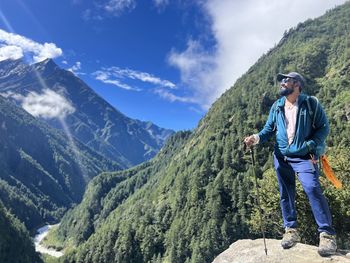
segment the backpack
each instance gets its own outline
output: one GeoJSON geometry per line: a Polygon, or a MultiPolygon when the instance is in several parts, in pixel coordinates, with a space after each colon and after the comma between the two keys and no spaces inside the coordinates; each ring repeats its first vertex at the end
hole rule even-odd
{"type": "Polygon", "coordinates": [[[313,129],[316,129],[315,122],[316,116],[317,114],[319,101],[318,100],[315,96],[307,96],[306,102],[307,102],[308,111],[311,119],[312,119],[312,125],[313,129]],[[310,102],[311,98],[316,101],[315,111],[315,113],[312,109],[310,102]]]}

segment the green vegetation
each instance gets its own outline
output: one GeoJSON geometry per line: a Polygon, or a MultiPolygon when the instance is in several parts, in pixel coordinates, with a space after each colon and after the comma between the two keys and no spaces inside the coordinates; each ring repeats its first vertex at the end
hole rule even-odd
{"type": "MultiPolygon", "coordinates": [[[[277,89],[275,79],[277,72],[297,71],[305,75],[307,82],[306,92],[319,98],[325,109],[330,120],[331,133],[328,139],[329,156],[336,172],[343,181],[344,189],[336,190],[325,180],[321,178],[334,215],[340,247],[349,248],[350,219],[349,184],[348,176],[350,169],[347,161],[350,151],[349,145],[350,123],[350,2],[315,20],[309,20],[286,32],[279,44],[265,55],[223,95],[215,103],[193,133],[185,136],[181,133],[176,134],[154,160],[148,163],[124,172],[102,174],[91,182],[81,204],[67,214],[55,235],[63,243],[77,247],[62,258],[62,262],[209,262],[237,239],[259,237],[253,182],[254,174],[250,162],[250,156],[242,151],[242,141],[245,136],[261,129],[265,123],[269,109],[276,98],[277,89]]],[[[262,190],[262,202],[267,218],[268,236],[278,238],[282,230],[281,217],[279,210],[278,191],[272,167],[272,157],[273,141],[256,148],[257,164],[256,170],[262,190]]],[[[316,242],[316,227],[305,197],[299,188],[298,195],[298,208],[303,239],[311,244],[316,242]]]]}
{"type": "Polygon", "coordinates": [[[59,258],[54,257],[47,254],[43,254],[42,257],[44,262],[47,263],[59,263],[59,258]]]}
{"type": "Polygon", "coordinates": [[[52,225],[50,229],[50,235],[46,235],[42,241],[41,240],[41,244],[45,243],[45,247],[50,248],[52,248],[58,251],[64,250],[62,244],[54,237],[56,236],[51,233],[53,233],[57,230],[58,226],[59,225],[52,225]]]}
{"type": "MultiPolygon", "coordinates": [[[[337,232],[337,238],[341,247],[350,248],[350,212],[349,208],[350,200],[350,180],[349,175],[350,169],[350,165],[347,158],[350,154],[349,146],[348,148],[329,149],[329,153],[331,157],[330,161],[337,176],[343,183],[343,188],[340,190],[336,189],[325,177],[321,177],[321,183],[324,187],[326,196],[332,209],[333,221],[334,226],[337,232]]],[[[261,197],[261,203],[265,216],[266,227],[268,236],[274,237],[279,236],[283,233],[281,213],[279,205],[279,196],[278,185],[274,170],[270,168],[265,171],[262,178],[259,182],[261,197]]],[[[297,183],[297,207],[299,227],[303,238],[302,242],[317,245],[318,241],[317,225],[315,223],[305,194],[299,182],[297,183]]],[[[254,212],[251,219],[252,230],[256,230],[256,233],[260,233],[260,222],[257,208],[254,208],[254,212]]]]}
{"type": "Polygon", "coordinates": [[[151,175],[164,169],[167,162],[171,160],[172,156],[178,151],[185,140],[190,136],[190,132],[178,132],[175,136],[171,137],[166,145],[162,149],[156,158],[148,162],[127,170],[110,173],[104,173],[94,178],[88,186],[83,199],[83,202],[69,213],[65,215],[58,230],[51,231],[45,241],[46,245],[58,248],[65,246],[77,245],[86,240],[94,231],[107,217],[113,210],[137,190],[141,188],[148,180],[151,175]]]}
{"type": "Polygon", "coordinates": [[[91,178],[103,171],[117,170],[120,166],[96,153],[78,141],[75,141],[77,151],[76,153],[64,134],[50,127],[43,122],[35,118],[22,109],[0,96],[0,172],[0,199],[9,211],[17,217],[31,231],[46,222],[54,222],[60,219],[64,213],[72,204],[80,201],[85,190],[85,186],[91,178]]]}
{"type": "Polygon", "coordinates": [[[29,234],[22,223],[6,210],[0,200],[0,262],[5,263],[26,263],[30,262],[37,263],[43,262],[39,256],[35,251],[32,241],[29,236],[29,234]]]}

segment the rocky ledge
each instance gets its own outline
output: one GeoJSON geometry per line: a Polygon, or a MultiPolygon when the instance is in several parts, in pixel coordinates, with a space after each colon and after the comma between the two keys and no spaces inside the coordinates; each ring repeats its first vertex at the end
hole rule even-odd
{"type": "Polygon", "coordinates": [[[270,239],[266,239],[267,249],[267,256],[265,253],[263,239],[252,240],[246,239],[244,240],[240,240],[232,244],[229,248],[214,259],[213,263],[290,263],[309,263],[344,262],[350,263],[350,255],[349,251],[341,250],[336,253],[338,254],[327,257],[322,257],[318,254],[316,246],[313,246],[299,243],[295,246],[289,249],[284,250],[280,244],[280,240],[270,239]]]}

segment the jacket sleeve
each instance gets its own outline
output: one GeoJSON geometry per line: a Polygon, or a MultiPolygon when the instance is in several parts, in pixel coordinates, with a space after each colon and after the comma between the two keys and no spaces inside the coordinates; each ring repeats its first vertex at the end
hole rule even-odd
{"type": "Polygon", "coordinates": [[[264,127],[258,134],[259,138],[259,143],[262,143],[268,140],[271,136],[275,134],[276,128],[275,119],[274,117],[276,113],[276,103],[278,102],[275,102],[272,106],[270,110],[268,118],[264,127]]]}
{"type": "Polygon", "coordinates": [[[321,103],[316,104],[318,108],[315,117],[315,125],[314,129],[310,138],[307,142],[307,147],[309,148],[309,152],[313,153],[314,154],[318,157],[322,154],[324,153],[325,147],[325,140],[329,133],[329,123],[327,118],[325,112],[320,104],[321,103]]]}

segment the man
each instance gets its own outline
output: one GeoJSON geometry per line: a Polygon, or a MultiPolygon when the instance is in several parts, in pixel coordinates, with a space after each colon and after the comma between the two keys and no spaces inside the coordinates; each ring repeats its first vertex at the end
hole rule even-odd
{"type": "Polygon", "coordinates": [[[316,98],[309,97],[301,93],[305,83],[304,79],[299,73],[293,72],[286,74],[278,74],[277,79],[280,83],[280,97],[271,108],[268,119],[263,129],[257,134],[252,135],[244,139],[245,144],[249,147],[255,144],[262,143],[268,140],[272,135],[276,133],[276,141],[274,153],[274,163],[280,190],[280,202],[285,230],[281,244],[284,249],[288,249],[301,240],[297,230],[297,218],[295,206],[295,195],[296,189],[295,176],[297,176],[302,185],[304,190],[308,197],[316,223],[318,224],[318,230],[320,234],[320,242],[318,251],[321,256],[326,256],[334,254],[337,248],[334,229],[329,208],[320,186],[317,162],[318,157],[323,154],[325,146],[324,142],[329,132],[329,126],[327,118],[324,111],[316,98]],[[314,109],[312,114],[310,108],[314,109]]]}

